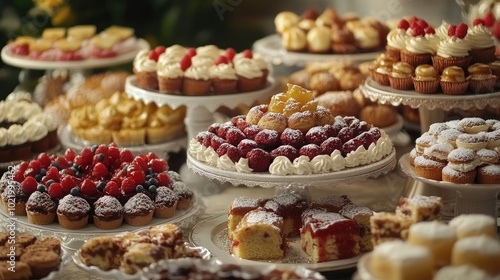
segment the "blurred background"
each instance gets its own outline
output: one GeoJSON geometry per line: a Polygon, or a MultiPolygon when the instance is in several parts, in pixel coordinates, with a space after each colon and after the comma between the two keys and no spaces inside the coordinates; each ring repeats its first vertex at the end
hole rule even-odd
{"type": "MultiPolygon", "coordinates": [[[[0,46],[6,45],[8,41],[20,35],[39,36],[45,27],[57,26],[66,27],[78,24],[95,24],[99,31],[113,24],[134,27],[137,36],[146,39],[151,46],[179,44],[187,46],[198,46],[208,44],[214,44],[222,48],[232,47],[238,51],[251,48],[254,41],[274,32],[274,16],[281,11],[288,10],[300,13],[310,6],[322,11],[329,6],[336,8],[339,13],[354,12],[362,16],[371,16],[384,21],[409,15],[415,15],[439,25],[443,19],[455,24],[461,21],[461,9],[456,0],[351,0],[347,1],[303,0],[278,0],[274,1],[264,0],[212,0],[208,1],[192,0],[105,0],[1,0],[0,5],[0,46]]],[[[18,85],[20,70],[0,62],[0,95],[2,99],[18,85]]],[[[30,77],[21,77],[37,81],[35,77],[43,75],[43,71],[22,72],[30,77]]],[[[131,65],[122,65],[124,70],[131,71],[131,65]]]]}

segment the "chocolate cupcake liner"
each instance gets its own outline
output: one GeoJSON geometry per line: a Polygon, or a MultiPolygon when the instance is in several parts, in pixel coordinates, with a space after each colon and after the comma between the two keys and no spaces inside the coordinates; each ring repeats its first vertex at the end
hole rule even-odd
{"type": "Polygon", "coordinates": [[[370,75],[374,81],[381,85],[388,86],[390,86],[389,75],[387,74],[378,73],[375,69],[370,69],[370,75]]]}
{"type": "Polygon", "coordinates": [[[487,64],[495,61],[496,60],[495,51],[496,51],[495,46],[493,46],[489,48],[477,49],[472,49],[470,53],[472,58],[470,64],[478,63],[482,63],[487,64]]]}
{"type": "Polygon", "coordinates": [[[179,94],[182,89],[183,79],[182,77],[174,78],[170,78],[159,76],[158,78],[159,90],[160,92],[165,93],[170,93],[179,94]]]}
{"type": "Polygon", "coordinates": [[[401,61],[405,62],[411,65],[416,68],[418,66],[424,64],[431,64],[432,62],[432,56],[430,53],[420,54],[410,52],[406,50],[402,50],[400,55],[401,61]]]}
{"type": "Polygon", "coordinates": [[[192,95],[197,96],[206,95],[210,94],[211,80],[197,80],[185,77],[184,79],[182,91],[185,95],[192,95]]]}
{"type": "Polygon", "coordinates": [[[444,94],[449,95],[460,95],[464,94],[467,90],[469,84],[469,80],[465,80],[467,81],[460,82],[456,82],[440,81],[440,85],[442,90],[444,94]]]}
{"type": "Polygon", "coordinates": [[[472,57],[471,55],[464,57],[453,57],[447,58],[435,55],[433,56],[432,57],[432,64],[440,74],[446,68],[452,66],[456,66],[460,67],[465,71],[467,71],[467,69],[470,64],[472,57]]]}
{"type": "Polygon", "coordinates": [[[418,80],[414,78],[412,79],[415,91],[415,92],[423,94],[432,94],[437,92],[439,88],[440,83],[438,79],[434,80],[426,81],[422,80],[418,80]]]}
{"type": "Polygon", "coordinates": [[[469,89],[472,93],[477,94],[493,92],[495,84],[496,84],[497,79],[496,75],[491,78],[483,80],[479,80],[469,79],[469,89]]]}
{"type": "Polygon", "coordinates": [[[232,93],[236,92],[237,88],[237,80],[221,79],[214,79],[212,83],[214,94],[225,94],[232,93]]]}
{"type": "Polygon", "coordinates": [[[413,89],[413,82],[411,77],[403,78],[399,78],[388,75],[389,77],[390,86],[395,89],[400,90],[409,90],[413,89]]]}

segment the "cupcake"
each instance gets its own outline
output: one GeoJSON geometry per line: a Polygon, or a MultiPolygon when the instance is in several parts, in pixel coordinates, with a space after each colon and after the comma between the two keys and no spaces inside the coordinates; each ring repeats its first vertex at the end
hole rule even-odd
{"type": "Polygon", "coordinates": [[[48,132],[46,126],[39,122],[27,122],[23,124],[23,128],[28,134],[28,141],[31,142],[31,149],[33,153],[39,153],[47,151],[49,147],[49,143],[48,132]]]}
{"type": "Polygon", "coordinates": [[[54,147],[58,145],[59,142],[57,132],[58,127],[58,123],[53,116],[49,115],[49,114],[41,112],[31,117],[27,122],[39,122],[46,126],[48,132],[47,136],[49,141],[49,149],[54,147]]]}
{"type": "Polygon", "coordinates": [[[494,151],[489,149],[484,148],[477,151],[476,150],[476,155],[479,161],[479,165],[477,166],[482,166],[492,164],[498,164],[499,162],[499,154],[494,151]]]}
{"type": "Polygon", "coordinates": [[[494,39],[490,30],[486,26],[480,23],[469,29],[465,38],[470,47],[471,59],[471,64],[476,63],[490,63],[496,60],[495,52],[495,48],[494,39]]]}
{"type": "Polygon", "coordinates": [[[26,204],[29,197],[21,188],[21,184],[17,182],[13,182],[9,187],[9,190],[4,190],[1,195],[3,205],[4,205],[6,213],[9,213],[13,210],[9,207],[8,202],[9,204],[9,198],[12,198],[12,194],[16,195],[15,196],[14,215],[17,216],[26,216],[26,204]]]}
{"type": "Polygon", "coordinates": [[[468,78],[470,91],[473,93],[485,93],[494,91],[494,86],[497,80],[497,76],[493,75],[491,69],[486,64],[480,63],[475,63],[471,65],[467,69],[469,74],[468,78]]]}
{"type": "Polygon", "coordinates": [[[389,77],[390,86],[395,89],[402,90],[409,90],[413,88],[413,84],[412,77],[414,71],[414,67],[408,63],[400,61],[393,64],[392,69],[390,73],[388,79],[389,77]]]}
{"type": "Polygon", "coordinates": [[[444,69],[440,81],[440,85],[442,90],[444,94],[449,95],[460,95],[465,93],[467,89],[470,81],[465,78],[465,74],[462,68],[457,66],[451,66],[444,69]]]}
{"type": "Polygon", "coordinates": [[[24,129],[22,125],[14,124],[9,127],[7,131],[9,136],[8,143],[10,147],[11,156],[11,160],[16,160],[29,159],[31,155],[31,149],[32,147],[29,141],[29,137],[28,132],[24,129]]]}
{"type": "Polygon", "coordinates": [[[448,154],[448,162],[447,167],[443,169],[442,176],[443,181],[459,184],[463,184],[472,183],[475,181],[476,173],[476,168],[479,163],[475,152],[470,149],[465,149],[459,148],[454,150],[448,154]]]}
{"type": "Polygon", "coordinates": [[[436,29],[435,27],[436,36],[443,40],[447,38],[448,38],[448,31],[451,25],[451,24],[447,22],[444,20],[442,20],[441,25],[439,25],[436,29]]]}
{"type": "Polygon", "coordinates": [[[183,84],[182,91],[185,95],[199,96],[208,95],[210,92],[212,82],[210,76],[209,68],[204,66],[199,67],[191,66],[185,71],[184,76],[184,80],[183,84]]]}
{"type": "Polygon", "coordinates": [[[406,19],[403,19],[398,23],[397,28],[391,30],[388,34],[386,39],[387,41],[386,49],[386,53],[390,56],[395,58],[396,60],[400,60],[400,51],[406,48],[406,40],[408,37],[407,31],[410,25],[406,19]]]}
{"type": "Polygon", "coordinates": [[[142,50],[138,52],[138,53],[134,59],[133,64],[133,71],[135,75],[136,79],[136,86],[143,88],[150,90],[158,90],[157,65],[157,61],[150,58],[150,52],[154,51],[142,50]]]}
{"type": "Polygon", "coordinates": [[[444,71],[444,69],[450,66],[457,66],[465,70],[470,64],[472,56],[470,54],[470,47],[467,41],[464,39],[467,33],[468,26],[462,23],[457,27],[451,26],[448,34],[449,34],[448,38],[442,40],[438,43],[436,54],[432,56],[432,64],[440,73],[444,71]]]}
{"type": "Polygon", "coordinates": [[[421,177],[438,181],[442,181],[442,171],[445,167],[447,163],[444,163],[424,158],[423,156],[417,156],[414,160],[414,169],[416,174],[421,177]]]}
{"type": "Polygon", "coordinates": [[[237,79],[236,72],[230,64],[226,63],[221,63],[210,68],[210,75],[212,79],[212,83],[213,89],[215,94],[224,94],[233,93],[237,91],[237,79]]]}
{"type": "Polygon", "coordinates": [[[262,76],[261,86],[264,87],[266,86],[268,82],[269,70],[269,65],[267,61],[261,55],[257,53],[253,54],[253,59],[255,63],[256,63],[258,67],[262,72],[263,73],[262,76]]]}
{"type": "Polygon", "coordinates": [[[173,183],[171,188],[177,195],[178,196],[177,209],[182,210],[188,209],[191,205],[194,194],[192,190],[188,188],[186,184],[185,183],[181,181],[176,181],[178,182],[173,183]]]}
{"type": "Polygon", "coordinates": [[[7,162],[11,161],[11,149],[9,143],[9,134],[7,129],[2,127],[0,127],[0,158],[1,158],[3,162],[7,162]]]}
{"type": "Polygon", "coordinates": [[[253,59],[247,58],[241,58],[243,59],[236,60],[234,66],[238,78],[237,87],[239,92],[246,92],[253,91],[257,90],[261,88],[262,82],[263,73],[257,64],[253,59]]]}
{"type": "Polygon", "coordinates": [[[161,55],[159,60],[157,72],[158,82],[159,91],[163,93],[178,93],[182,90],[182,86],[184,73],[179,62],[173,62],[168,58],[170,57],[161,55]]]}
{"type": "Polygon", "coordinates": [[[439,162],[446,164],[448,161],[448,156],[450,152],[454,150],[454,148],[451,144],[447,143],[438,143],[424,149],[423,157],[429,160],[431,160],[439,162]]]}
{"type": "Polygon", "coordinates": [[[160,187],[156,189],[156,194],[154,204],[155,208],[154,215],[157,218],[169,218],[174,216],[177,206],[178,197],[176,193],[172,190],[167,187],[160,187]]]}
{"type": "Polygon", "coordinates": [[[369,72],[372,79],[376,82],[381,85],[390,86],[389,75],[392,70],[393,64],[397,62],[394,58],[386,54],[382,54],[377,57],[373,63],[369,68],[369,72]]]}
{"type": "Polygon", "coordinates": [[[142,226],[146,225],[150,223],[152,219],[154,211],[154,204],[152,200],[146,194],[142,193],[137,193],[126,202],[124,206],[124,217],[127,224],[134,226],[142,226]]]}
{"type": "Polygon", "coordinates": [[[500,86],[500,61],[498,60],[496,60],[492,62],[487,64],[490,69],[491,69],[493,76],[494,74],[497,78],[494,86],[496,87],[500,86]]]}
{"type": "Polygon", "coordinates": [[[498,184],[499,181],[500,183],[500,165],[496,164],[492,164],[490,165],[486,165],[478,168],[477,177],[477,179],[478,183],[483,184],[498,184]]]}
{"type": "Polygon", "coordinates": [[[85,228],[88,223],[88,219],[90,211],[90,206],[86,200],[80,197],[71,195],[67,195],[60,200],[57,209],[57,214],[59,225],[64,228],[69,229],[78,229],[85,228]]]}
{"type": "Polygon", "coordinates": [[[212,60],[211,64],[213,64],[218,57],[223,53],[223,50],[219,49],[217,46],[213,45],[203,45],[205,46],[200,46],[196,48],[196,52],[197,56],[204,57],[208,57],[212,60]]]}
{"type": "Polygon", "coordinates": [[[28,221],[32,224],[37,224],[44,225],[53,223],[55,219],[56,213],[56,204],[52,200],[48,193],[44,192],[34,191],[30,196],[26,204],[26,210],[28,221]]]}
{"type": "Polygon", "coordinates": [[[407,39],[405,46],[405,48],[401,50],[401,61],[406,62],[410,64],[414,67],[423,64],[431,64],[432,62],[431,56],[436,53],[437,49],[437,45],[440,39],[435,35],[435,31],[430,27],[426,27],[425,30],[419,26],[415,26],[412,30],[412,36],[407,39]]]}
{"type": "Polygon", "coordinates": [[[110,196],[106,195],[106,196],[101,197],[96,201],[94,203],[94,210],[93,219],[94,225],[98,228],[107,230],[108,229],[113,229],[117,228],[122,224],[124,213],[123,207],[116,197],[110,196]]]}

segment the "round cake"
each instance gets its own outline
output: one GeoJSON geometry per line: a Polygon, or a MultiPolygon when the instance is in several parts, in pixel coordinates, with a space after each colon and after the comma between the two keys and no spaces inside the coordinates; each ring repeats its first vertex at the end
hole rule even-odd
{"type": "Polygon", "coordinates": [[[221,169],[243,173],[264,172],[279,176],[316,174],[333,172],[377,162],[389,155],[393,150],[392,142],[384,131],[354,117],[332,116],[330,112],[317,104],[312,92],[296,85],[288,84],[288,91],[273,96],[269,104],[258,105],[250,109],[247,115],[233,117],[229,122],[212,124],[207,131],[200,132],[197,136],[190,141],[188,153],[196,160],[221,169]]]}

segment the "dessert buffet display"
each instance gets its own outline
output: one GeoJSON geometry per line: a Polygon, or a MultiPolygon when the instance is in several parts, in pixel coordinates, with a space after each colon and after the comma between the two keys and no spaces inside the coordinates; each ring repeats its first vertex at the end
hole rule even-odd
{"type": "Polygon", "coordinates": [[[95,25],[80,25],[66,28],[46,28],[38,38],[26,36],[20,36],[8,44],[2,49],[1,56],[3,61],[8,64],[22,68],[33,69],[51,69],[66,68],[85,69],[94,68],[119,64],[127,62],[133,59],[139,50],[149,49],[149,45],[146,41],[136,38],[133,28],[121,26],[110,26],[98,33],[95,25]]]}
{"type": "Polygon", "coordinates": [[[210,258],[210,253],[201,247],[192,247],[188,245],[184,238],[184,234],[180,228],[176,225],[167,223],[162,225],[152,226],[144,230],[137,232],[126,232],[115,235],[95,237],[88,240],[83,245],[73,256],[74,262],[82,269],[104,277],[110,277],[124,279],[137,279],[140,275],[144,268],[163,260],[186,258],[210,258]]]}
{"type": "Polygon", "coordinates": [[[313,99],[312,92],[296,85],[288,84],[287,91],[273,96],[269,104],[258,105],[250,109],[247,115],[233,117],[230,122],[211,124],[207,131],[201,132],[189,142],[188,164],[203,175],[203,168],[210,171],[206,173],[213,173],[214,169],[217,175],[264,182],[273,177],[275,182],[299,179],[305,182],[312,179],[317,185],[318,180],[333,179],[329,175],[346,170],[373,165],[379,168],[390,166],[394,152],[392,144],[385,132],[353,117],[335,117],[325,108],[317,105],[317,101],[313,99]],[[308,179],[312,174],[319,175],[308,179]],[[284,176],[297,176],[293,179],[284,176]],[[322,174],[330,178],[321,178],[322,174]]]}
{"type": "Polygon", "coordinates": [[[207,45],[194,48],[189,48],[177,45],[167,47],[159,46],[152,50],[142,50],[136,56],[133,63],[133,69],[136,79],[136,85],[147,90],[152,90],[164,93],[180,94],[191,96],[201,96],[215,94],[226,94],[255,91],[267,87],[269,70],[267,61],[257,54],[253,54],[251,50],[245,50],[237,54],[234,49],[228,48],[224,50],[212,45],[207,45]]]}
{"type": "Polygon", "coordinates": [[[399,275],[405,279],[415,277],[419,279],[448,279],[462,277],[469,279],[496,279],[500,273],[497,264],[500,260],[500,245],[496,232],[496,220],[492,217],[479,214],[472,214],[468,215],[461,215],[454,218],[447,224],[437,221],[425,221],[415,223],[408,227],[406,240],[390,240],[376,246],[372,252],[362,257],[358,265],[358,269],[361,279],[400,279],[393,276],[399,275]]]}
{"type": "Polygon", "coordinates": [[[199,215],[203,210],[203,204],[186,184],[182,182],[178,173],[170,170],[167,162],[152,153],[134,156],[128,149],[118,149],[115,144],[102,145],[84,148],[79,154],[68,148],[63,155],[49,155],[43,152],[34,160],[22,162],[5,172],[0,183],[2,187],[2,214],[7,217],[16,216],[19,224],[42,231],[53,231],[67,237],[84,238],[94,235],[102,235],[148,225],[168,222],[175,223],[190,223],[193,216],[199,215]]]}

